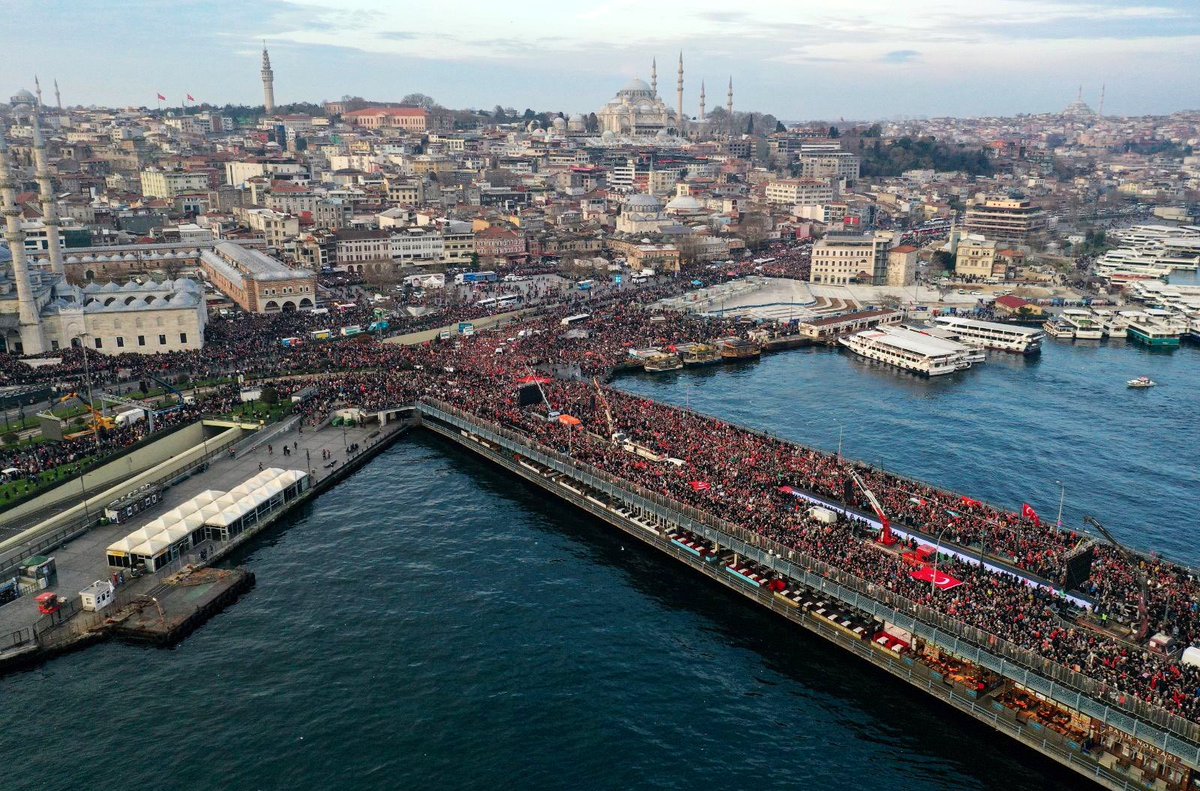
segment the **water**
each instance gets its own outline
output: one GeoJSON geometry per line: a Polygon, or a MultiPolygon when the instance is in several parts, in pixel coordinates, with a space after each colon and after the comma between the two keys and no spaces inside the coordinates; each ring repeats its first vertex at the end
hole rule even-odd
{"type": "MultiPolygon", "coordinates": [[[[477,788],[773,788],[903,790],[979,788],[1011,791],[1080,786],[1073,776],[790,625],[501,474],[442,441],[418,436],[403,441],[295,516],[240,559],[258,575],[258,588],[171,651],[107,643],[0,680],[0,751],[7,776],[24,788],[67,790],[120,783],[155,788],[477,788]]],[[[1194,560],[1188,516],[1196,482],[1193,419],[1200,370],[1198,349],[1155,355],[1124,344],[1089,348],[1050,343],[1040,359],[997,358],[952,380],[919,381],[827,351],[799,351],[697,373],[621,379],[618,385],[836,450],[840,423],[846,452],[1010,506],[1028,498],[1050,519],[1057,509],[1056,478],[1067,483],[1066,519],[1073,524],[1085,506],[1132,541],[1194,560]],[[1124,380],[1145,373],[1164,384],[1147,392],[1127,392],[1124,380]]]]}
{"type": "Polygon", "coordinates": [[[1123,542],[1200,566],[1194,521],[1198,458],[1195,443],[1200,405],[1200,347],[1187,344],[1174,351],[1151,351],[1130,342],[1064,342],[1047,339],[1041,356],[989,354],[987,362],[954,375],[925,379],[866,361],[836,349],[807,349],[766,356],[761,361],[667,374],[645,374],[620,379],[618,388],[714,415],[836,453],[840,440],[844,454],[1012,509],[1030,502],[1044,521],[1055,522],[1061,497],[1065,526],[1082,528],[1084,512],[1098,518],[1123,542]],[[1159,384],[1149,390],[1129,390],[1126,381],[1145,374],[1159,384]]]}

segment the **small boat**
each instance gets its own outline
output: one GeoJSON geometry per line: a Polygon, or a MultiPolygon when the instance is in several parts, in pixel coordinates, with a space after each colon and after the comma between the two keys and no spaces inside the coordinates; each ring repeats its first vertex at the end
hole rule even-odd
{"type": "Polygon", "coordinates": [[[675,354],[655,354],[645,359],[644,368],[647,372],[665,372],[678,370],[683,368],[683,362],[679,356],[675,354]]]}
{"type": "Polygon", "coordinates": [[[1147,376],[1140,376],[1140,377],[1127,381],[1127,386],[1130,388],[1143,389],[1153,387],[1157,384],[1147,376]]]}

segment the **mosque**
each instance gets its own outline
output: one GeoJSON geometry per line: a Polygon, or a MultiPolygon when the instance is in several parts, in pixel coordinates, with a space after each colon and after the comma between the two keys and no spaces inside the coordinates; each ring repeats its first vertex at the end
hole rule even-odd
{"type": "Polygon", "coordinates": [[[127,283],[90,283],[83,287],[70,285],[66,278],[56,202],[39,117],[42,105],[38,98],[31,106],[27,90],[14,96],[14,118],[27,117],[32,128],[33,158],[43,225],[46,229],[48,269],[32,265],[26,251],[22,212],[16,196],[18,183],[11,170],[5,136],[0,128],[0,214],[4,216],[7,247],[0,247],[0,352],[34,355],[82,345],[106,354],[161,352],[200,349],[203,345],[207,313],[202,285],[187,279],[127,283]]]}
{"type": "MultiPolygon", "coordinates": [[[[652,60],[650,85],[638,78],[633,79],[596,113],[600,131],[603,137],[610,140],[616,137],[670,137],[700,139],[708,135],[708,124],[705,115],[705,88],[702,82],[699,97],[699,116],[690,120],[683,110],[684,84],[684,71],[683,56],[680,52],[677,73],[677,100],[675,108],[670,108],[658,94],[656,60],[652,60]]],[[[728,112],[732,113],[733,90],[731,78],[728,95],[728,112]]]]}

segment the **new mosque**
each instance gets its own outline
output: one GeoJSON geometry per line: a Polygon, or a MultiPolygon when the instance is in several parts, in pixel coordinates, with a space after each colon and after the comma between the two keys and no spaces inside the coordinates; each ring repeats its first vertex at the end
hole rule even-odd
{"type": "MultiPolygon", "coordinates": [[[[25,249],[25,232],[5,135],[0,129],[0,212],[4,216],[6,248],[0,247],[0,352],[35,355],[80,345],[106,354],[162,352],[201,349],[208,315],[202,285],[190,279],[136,282],[124,284],[91,282],[81,288],[67,283],[56,203],[39,117],[41,102],[36,102],[14,116],[27,116],[32,127],[33,158],[43,225],[47,233],[46,267],[32,264],[25,249]]],[[[13,98],[25,101],[28,91],[13,98]]]]}

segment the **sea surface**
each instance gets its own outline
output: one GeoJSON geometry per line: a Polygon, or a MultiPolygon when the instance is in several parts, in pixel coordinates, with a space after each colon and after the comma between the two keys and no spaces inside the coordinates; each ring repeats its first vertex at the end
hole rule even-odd
{"type": "MultiPolygon", "coordinates": [[[[846,789],[893,791],[970,788],[1003,791],[1081,787],[1074,776],[805,633],[430,436],[408,437],[259,541],[239,561],[257,574],[258,587],[173,650],[104,644],[0,680],[0,788],[29,789],[143,788],[166,789],[846,789]]],[[[1064,521],[1073,526],[1090,512],[1128,542],[1200,564],[1195,538],[1200,348],[1153,354],[1122,342],[1087,346],[1050,341],[1039,359],[995,356],[970,371],[933,381],[911,378],[830,350],[801,350],[705,371],[619,379],[620,388],[692,407],[820,447],[852,455],[1010,507],[1029,500],[1047,520],[1056,517],[1060,479],[1066,486],[1064,521]],[[1125,389],[1125,380],[1145,373],[1162,384],[1144,393],[1125,389]]]]}

